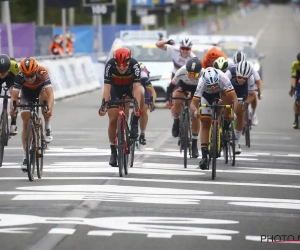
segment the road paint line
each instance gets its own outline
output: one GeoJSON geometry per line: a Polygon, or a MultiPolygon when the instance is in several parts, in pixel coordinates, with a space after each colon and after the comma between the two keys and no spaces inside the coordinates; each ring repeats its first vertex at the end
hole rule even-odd
{"type": "Polygon", "coordinates": [[[69,235],[73,235],[73,234],[76,230],[77,229],[62,228],[53,228],[47,233],[52,234],[58,234],[69,235]]]}

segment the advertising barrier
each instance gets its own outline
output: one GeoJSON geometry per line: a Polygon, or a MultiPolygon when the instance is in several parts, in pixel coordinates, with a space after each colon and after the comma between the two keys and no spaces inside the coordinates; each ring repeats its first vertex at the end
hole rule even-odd
{"type": "MultiPolygon", "coordinates": [[[[44,59],[37,59],[39,65],[41,65],[47,68],[52,84],[54,92],[54,96],[55,100],[61,99],[67,97],[82,93],[96,89],[101,87],[99,79],[99,74],[96,70],[95,65],[91,57],[92,56],[79,56],[77,57],[70,57],[58,58],[54,59],[45,57],[44,59]]],[[[0,111],[2,111],[3,99],[0,99],[0,111]]],[[[8,104],[8,110],[11,108],[8,104]]],[[[2,94],[4,93],[2,89],[2,94]]]]}

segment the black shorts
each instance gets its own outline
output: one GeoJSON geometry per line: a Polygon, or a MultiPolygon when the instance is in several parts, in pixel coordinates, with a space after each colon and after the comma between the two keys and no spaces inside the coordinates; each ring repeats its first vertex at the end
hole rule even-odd
{"type": "MultiPolygon", "coordinates": [[[[28,105],[30,103],[35,103],[39,97],[40,93],[40,92],[46,87],[42,86],[39,88],[34,90],[23,87],[22,86],[20,100],[20,104],[24,105],[28,105]]],[[[30,111],[30,108],[28,107],[21,107],[23,108],[19,108],[23,111],[30,111]]]]}
{"type": "MultiPolygon", "coordinates": [[[[130,98],[133,99],[132,91],[133,89],[132,85],[130,86],[119,88],[117,88],[113,85],[111,85],[110,98],[110,100],[114,101],[115,100],[121,100],[123,95],[125,95],[130,98]]],[[[111,108],[118,108],[118,105],[109,104],[108,109],[111,108]]]]}
{"type": "Polygon", "coordinates": [[[185,84],[181,79],[175,87],[173,92],[181,92],[179,93],[191,92],[191,97],[193,97],[195,92],[197,88],[197,86],[193,85],[189,85],[185,84]]]}
{"type": "Polygon", "coordinates": [[[243,84],[245,85],[238,85],[240,86],[233,85],[237,96],[237,98],[243,98],[243,102],[244,101],[247,99],[248,95],[248,84],[243,84]]]}
{"type": "Polygon", "coordinates": [[[218,92],[219,93],[208,94],[208,93],[204,91],[202,95],[202,97],[206,99],[206,101],[210,104],[208,105],[212,105],[215,99],[216,98],[220,98],[220,93],[218,92]]]}

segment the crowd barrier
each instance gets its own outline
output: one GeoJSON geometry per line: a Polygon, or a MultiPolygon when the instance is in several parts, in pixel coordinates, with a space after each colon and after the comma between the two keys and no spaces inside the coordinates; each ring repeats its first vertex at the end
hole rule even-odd
{"type": "MultiPolygon", "coordinates": [[[[82,56],[68,57],[36,57],[38,64],[45,67],[48,71],[52,84],[54,92],[54,96],[55,100],[57,100],[90,91],[101,87],[99,76],[99,72],[97,72],[95,64],[92,59],[90,55],[80,55],[82,56]]],[[[3,100],[4,99],[0,99],[0,111],[2,110],[3,100]]],[[[18,58],[17,61],[21,61],[18,58]]],[[[1,93],[3,94],[3,89],[1,93]]]]}

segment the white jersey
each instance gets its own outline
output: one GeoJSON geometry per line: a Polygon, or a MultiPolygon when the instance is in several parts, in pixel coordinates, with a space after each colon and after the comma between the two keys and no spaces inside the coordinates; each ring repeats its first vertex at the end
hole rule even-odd
{"type": "Polygon", "coordinates": [[[177,71],[173,79],[172,78],[172,83],[177,86],[178,82],[182,81],[187,85],[197,86],[200,76],[198,77],[193,81],[190,80],[187,74],[186,65],[184,65],[177,71]]]}
{"type": "Polygon", "coordinates": [[[191,51],[187,57],[183,57],[180,52],[180,48],[176,47],[172,45],[166,44],[166,51],[171,54],[171,58],[172,56],[174,66],[172,72],[173,73],[175,74],[179,68],[180,68],[184,65],[185,65],[188,60],[194,57],[196,57],[194,53],[192,52],[191,51]]]}
{"type": "MultiPolygon", "coordinates": [[[[221,93],[225,90],[228,92],[234,90],[234,88],[230,80],[227,75],[220,70],[216,69],[218,71],[219,75],[219,92],[221,93]]],[[[206,87],[206,85],[203,79],[203,77],[202,75],[200,79],[199,79],[197,88],[194,94],[194,98],[195,97],[201,98],[204,92],[208,93],[209,94],[213,94],[213,93],[210,88],[206,87]]]]}

